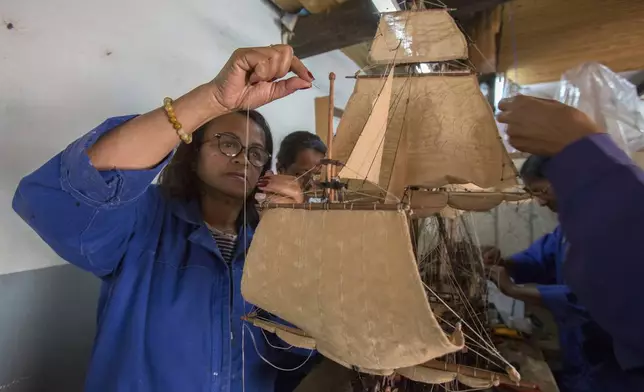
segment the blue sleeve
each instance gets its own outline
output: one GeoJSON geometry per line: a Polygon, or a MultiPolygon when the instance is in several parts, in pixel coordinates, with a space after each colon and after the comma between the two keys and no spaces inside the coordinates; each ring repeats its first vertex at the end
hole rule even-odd
{"type": "Polygon", "coordinates": [[[60,257],[99,276],[108,275],[116,269],[128,246],[129,240],[135,228],[140,228],[149,218],[145,213],[156,210],[153,205],[159,202],[157,194],[149,185],[164,165],[165,161],[154,169],[137,171],[97,171],[90,162],[86,150],[104,134],[135,116],[124,116],[110,119],[73,143],[34,172],[21,180],[13,198],[13,208],[60,257]]]}
{"type": "Polygon", "coordinates": [[[635,165],[622,150],[618,148],[606,133],[587,137],[570,145],[552,159],[546,170],[558,198],[561,225],[571,246],[564,267],[566,281],[593,318],[613,339],[617,358],[624,369],[644,366],[644,303],[642,299],[641,279],[644,274],[644,264],[642,257],[644,234],[644,172],[635,165]]]}
{"type": "Polygon", "coordinates": [[[580,327],[587,319],[587,314],[584,308],[577,304],[576,298],[568,286],[564,285],[538,285],[537,288],[541,296],[542,303],[554,316],[558,324],[570,327],[580,327]]]}
{"type": "Polygon", "coordinates": [[[555,283],[555,252],[557,248],[557,239],[555,233],[548,233],[536,241],[527,249],[508,258],[513,261],[512,266],[508,270],[511,276],[517,284],[531,283],[548,284],[555,283]]]}

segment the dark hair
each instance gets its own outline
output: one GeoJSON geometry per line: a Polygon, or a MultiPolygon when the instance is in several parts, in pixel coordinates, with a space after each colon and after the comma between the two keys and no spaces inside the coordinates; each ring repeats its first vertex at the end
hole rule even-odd
{"type": "MultiPolygon", "coordinates": [[[[199,200],[201,195],[201,180],[197,177],[196,166],[199,151],[203,143],[205,133],[208,123],[198,128],[192,135],[194,140],[189,144],[181,143],[177,148],[173,157],[161,173],[159,183],[161,189],[167,197],[184,200],[199,200]]],[[[273,151],[273,140],[270,127],[263,115],[253,109],[249,111],[238,111],[237,114],[247,117],[259,126],[265,134],[265,148],[271,155],[273,151]]],[[[247,224],[255,227],[260,220],[255,205],[255,192],[253,191],[246,200],[247,224]]],[[[272,167],[270,159],[261,170],[262,175],[272,167]]],[[[241,215],[237,225],[242,226],[241,215]]]]}
{"type": "Polygon", "coordinates": [[[312,149],[325,155],[327,152],[327,147],[322,141],[320,137],[315,134],[305,131],[297,131],[287,135],[281,142],[277,158],[276,166],[278,171],[282,171],[285,170],[296,161],[299,152],[306,149],[312,149]]]}
{"type": "Polygon", "coordinates": [[[529,179],[535,180],[540,179],[546,179],[545,170],[547,164],[550,160],[550,158],[536,155],[530,155],[526,160],[521,167],[520,171],[520,175],[524,180],[529,179]]]}

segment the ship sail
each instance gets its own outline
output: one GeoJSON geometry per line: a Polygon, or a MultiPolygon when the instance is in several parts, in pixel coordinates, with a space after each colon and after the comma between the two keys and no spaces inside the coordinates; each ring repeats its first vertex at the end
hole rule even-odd
{"type": "Polygon", "coordinates": [[[373,63],[419,63],[463,59],[467,58],[468,48],[467,41],[448,12],[444,10],[427,10],[422,12],[416,11],[409,11],[386,13],[381,16],[377,32],[370,51],[370,57],[373,63]]]}
{"type": "MultiPolygon", "coordinates": [[[[393,83],[393,76],[394,68],[392,67],[379,93],[375,98],[375,102],[369,116],[349,157],[344,168],[338,174],[340,178],[366,180],[376,184],[379,180],[380,169],[384,144],[384,139],[387,128],[390,101],[393,83]]],[[[352,120],[350,116],[343,122],[346,124],[352,120]]]]}
{"type": "MultiPolygon", "coordinates": [[[[504,188],[516,184],[516,170],[500,139],[490,107],[481,94],[474,75],[453,76],[427,75],[423,76],[395,76],[393,82],[393,93],[396,97],[389,111],[389,117],[382,156],[379,185],[387,187],[394,168],[398,171],[396,181],[401,185],[434,188],[450,184],[462,184],[471,183],[483,188],[504,188]]],[[[344,112],[349,124],[354,117],[354,111],[364,110],[365,103],[375,101],[383,89],[381,78],[358,78],[350,104],[344,112]]],[[[356,149],[347,157],[348,146],[355,144],[360,137],[361,128],[354,126],[343,127],[344,117],[339,126],[337,144],[338,160],[346,159],[348,168],[351,160],[359,161],[353,155],[365,151],[356,149]]],[[[370,152],[379,149],[378,141],[371,146],[370,152]]],[[[389,189],[395,194],[400,194],[403,189],[389,189]]]]}
{"type": "MultiPolygon", "coordinates": [[[[385,145],[397,145],[401,131],[405,133],[406,145],[400,147],[400,151],[390,153],[394,148],[385,148],[383,159],[383,167],[390,170],[400,170],[406,185],[430,188],[440,187],[449,184],[459,184],[472,183],[483,188],[505,186],[516,183],[516,172],[510,159],[501,142],[490,107],[481,94],[476,78],[472,75],[456,76],[427,76],[407,77],[407,85],[403,86],[405,80],[399,81],[401,100],[408,100],[409,104],[404,107],[398,107],[393,112],[389,127],[391,132],[385,145]],[[401,166],[396,161],[401,159],[404,153],[406,164],[401,166]]],[[[394,81],[394,89],[398,86],[394,81]]]]}
{"type": "Polygon", "coordinates": [[[398,368],[412,366],[463,349],[462,336],[451,340],[443,331],[433,315],[419,275],[411,244],[407,219],[404,211],[392,210],[317,210],[276,208],[266,211],[260,222],[247,258],[242,283],[242,293],[246,300],[296,325],[315,339],[319,352],[341,364],[359,367],[367,372],[382,371],[389,373],[398,368]]]}
{"type": "MultiPolygon", "coordinates": [[[[505,196],[502,192],[516,185],[517,171],[501,141],[491,109],[481,93],[475,76],[470,74],[434,74],[398,75],[394,77],[389,109],[369,105],[373,102],[383,102],[382,96],[389,92],[381,78],[359,77],[340,124],[335,145],[338,160],[346,162],[346,168],[341,171],[340,178],[357,178],[346,174],[358,172],[353,166],[353,162],[371,162],[371,167],[379,167],[381,173],[376,183],[387,191],[385,196],[389,202],[399,202],[407,187],[438,188],[453,184],[468,184],[470,195],[452,197],[442,206],[479,211],[491,208],[504,201],[513,200],[514,196],[505,196]],[[367,140],[363,135],[372,117],[383,118],[384,113],[388,114],[384,143],[378,138],[372,138],[371,148],[364,148],[367,140]],[[467,198],[471,203],[458,203],[467,198]],[[492,200],[499,201],[490,207],[492,200]],[[357,149],[358,141],[364,142],[357,149]]],[[[384,14],[371,51],[372,59],[392,60],[391,56],[420,62],[420,48],[433,48],[434,52],[427,51],[422,60],[438,61],[442,59],[467,57],[466,48],[450,54],[439,50],[440,45],[429,45],[447,41],[465,42],[461,32],[450,27],[454,22],[446,11],[430,10],[384,14]],[[443,33],[422,35],[420,26],[431,26],[430,21],[447,26],[440,29],[443,33]],[[391,41],[397,33],[399,46],[388,43],[389,50],[383,49],[386,42],[391,41]],[[417,50],[410,50],[413,41],[417,50]],[[383,54],[396,52],[389,57],[383,54]]],[[[375,169],[361,178],[374,183],[375,169]]],[[[420,206],[414,206],[414,211],[420,211],[420,206]]]]}

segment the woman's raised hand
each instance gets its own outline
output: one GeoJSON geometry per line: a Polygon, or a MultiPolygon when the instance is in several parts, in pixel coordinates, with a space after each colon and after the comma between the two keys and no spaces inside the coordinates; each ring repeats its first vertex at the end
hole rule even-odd
{"type": "Polygon", "coordinates": [[[288,175],[274,174],[269,171],[258,181],[257,188],[267,196],[267,201],[278,204],[283,203],[300,203],[304,202],[304,195],[299,182],[298,182],[296,177],[288,175]]]}
{"type": "Polygon", "coordinates": [[[313,76],[299,59],[293,55],[293,48],[287,45],[273,45],[269,47],[242,48],[235,51],[216,77],[210,84],[216,103],[221,106],[224,111],[230,111],[254,109],[278,99],[288,96],[298,90],[310,88],[313,80],[313,76]],[[279,80],[292,71],[296,76],[283,80],[279,80]]]}

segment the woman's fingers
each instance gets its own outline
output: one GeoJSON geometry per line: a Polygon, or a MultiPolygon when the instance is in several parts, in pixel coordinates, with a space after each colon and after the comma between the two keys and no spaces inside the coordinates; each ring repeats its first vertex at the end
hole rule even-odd
{"type": "Polygon", "coordinates": [[[301,79],[310,83],[315,79],[313,75],[303,63],[300,59],[293,55],[290,65],[290,70],[295,74],[301,79]]]}
{"type": "Polygon", "coordinates": [[[293,56],[293,49],[287,45],[276,45],[271,47],[245,48],[236,50],[223,68],[211,83],[213,89],[212,93],[223,108],[230,110],[256,108],[289,95],[298,90],[310,88],[313,77],[300,60],[293,56]],[[298,76],[283,80],[279,80],[292,71],[298,76]]]}
{"type": "Polygon", "coordinates": [[[271,79],[265,80],[263,81],[272,81],[283,77],[290,71],[292,62],[295,58],[293,55],[293,48],[287,45],[273,45],[269,47],[256,48],[257,51],[266,55],[270,58],[270,69],[271,79]]]}
{"type": "Polygon", "coordinates": [[[254,55],[253,57],[258,60],[254,65],[249,80],[249,84],[255,84],[259,82],[270,82],[283,76],[285,73],[280,76],[280,67],[285,57],[288,62],[288,56],[284,56],[281,52],[271,47],[266,47],[264,48],[253,48],[254,55]]]}
{"type": "Polygon", "coordinates": [[[306,81],[296,76],[290,78],[285,80],[281,80],[277,82],[272,85],[273,90],[271,94],[271,100],[276,100],[288,96],[296,91],[311,88],[311,82],[306,81]]]}
{"type": "Polygon", "coordinates": [[[280,54],[278,55],[280,62],[279,61],[278,71],[279,69],[278,78],[285,76],[289,71],[293,73],[303,80],[311,82],[315,79],[308,69],[298,57],[294,56],[292,47],[288,45],[280,44],[278,45],[272,45],[268,48],[257,48],[258,50],[265,51],[268,49],[272,49],[280,54]]]}
{"type": "Polygon", "coordinates": [[[504,111],[509,110],[511,107],[514,100],[513,97],[509,97],[511,98],[507,98],[501,99],[497,105],[498,109],[504,111]]]}
{"type": "Polygon", "coordinates": [[[513,116],[512,115],[512,111],[508,110],[504,111],[502,111],[498,114],[496,116],[498,122],[501,123],[507,124],[511,122],[513,116]]]}
{"type": "Polygon", "coordinates": [[[262,178],[258,184],[258,189],[264,192],[287,197],[296,200],[302,200],[303,196],[301,188],[295,177],[282,175],[274,175],[276,176],[262,178]]]}
{"type": "Polygon", "coordinates": [[[294,72],[300,79],[310,82],[313,80],[313,76],[299,59],[293,55],[293,49],[287,45],[275,45],[270,47],[249,48],[244,53],[245,59],[250,73],[249,80],[249,84],[255,84],[259,82],[272,82],[283,77],[290,71],[294,72]]]}

